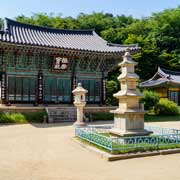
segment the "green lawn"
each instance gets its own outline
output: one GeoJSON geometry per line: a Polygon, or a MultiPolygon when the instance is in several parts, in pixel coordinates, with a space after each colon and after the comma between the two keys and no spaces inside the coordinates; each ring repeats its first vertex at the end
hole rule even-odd
{"type": "MultiPolygon", "coordinates": [[[[142,152],[153,151],[164,150],[171,149],[180,148],[180,144],[179,143],[177,144],[167,144],[169,143],[162,145],[158,146],[154,145],[156,146],[150,146],[148,143],[146,147],[144,143],[143,146],[145,147],[141,148],[140,147],[130,148],[126,148],[119,150],[113,150],[111,153],[111,151],[107,149],[90,142],[86,140],[82,139],[79,137],[74,137],[78,140],[84,144],[91,146],[103,151],[113,154],[120,154],[133,153],[142,152]]],[[[122,146],[123,148],[123,145],[119,145],[119,147],[122,146]]]]}

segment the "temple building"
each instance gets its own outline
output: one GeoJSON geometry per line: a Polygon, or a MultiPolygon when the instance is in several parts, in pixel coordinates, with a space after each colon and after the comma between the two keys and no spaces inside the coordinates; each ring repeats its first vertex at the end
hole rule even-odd
{"type": "Polygon", "coordinates": [[[139,48],[137,45],[121,45],[109,43],[96,34],[94,30],[74,30],[56,29],[26,24],[5,18],[0,35],[0,58],[1,102],[4,104],[25,103],[40,104],[64,104],[71,104],[73,101],[72,91],[76,86],[78,82],[81,82],[84,88],[88,90],[87,101],[88,103],[103,104],[105,100],[105,79],[110,71],[122,60],[122,56],[128,47],[132,53],[138,52],[139,48]]]}
{"type": "Polygon", "coordinates": [[[158,70],[152,78],[148,80],[141,83],[140,82],[140,87],[153,90],[159,94],[160,98],[167,98],[172,101],[173,101],[178,105],[180,105],[180,70],[179,72],[167,70],[159,67],[158,70]]]}

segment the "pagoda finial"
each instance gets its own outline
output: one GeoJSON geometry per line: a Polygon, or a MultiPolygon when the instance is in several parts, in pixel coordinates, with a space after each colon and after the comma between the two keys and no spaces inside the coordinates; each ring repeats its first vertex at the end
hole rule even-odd
{"type": "Polygon", "coordinates": [[[123,57],[131,57],[130,50],[131,49],[127,48],[125,49],[125,53],[123,57]]]}
{"type": "Polygon", "coordinates": [[[124,66],[128,65],[126,64],[134,66],[138,64],[138,63],[132,60],[132,57],[130,53],[130,49],[128,48],[126,48],[125,53],[123,57],[123,61],[120,63],[119,62],[119,66],[122,66],[120,67],[124,66]]]}

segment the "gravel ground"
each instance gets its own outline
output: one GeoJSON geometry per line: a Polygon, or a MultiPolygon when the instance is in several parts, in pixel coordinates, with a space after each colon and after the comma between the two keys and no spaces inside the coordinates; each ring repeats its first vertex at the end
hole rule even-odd
{"type": "MultiPolygon", "coordinates": [[[[178,173],[180,166],[180,154],[149,157],[117,161],[113,162],[108,162],[102,159],[93,153],[82,147],[72,140],[74,133],[74,127],[70,124],[57,124],[51,125],[25,124],[23,125],[8,125],[0,127],[0,180],[132,180],[130,179],[137,180],[180,180],[180,173],[178,173]]],[[[154,125],[166,127],[171,127],[180,129],[180,122],[165,122],[163,123],[149,123],[154,125]]]]}

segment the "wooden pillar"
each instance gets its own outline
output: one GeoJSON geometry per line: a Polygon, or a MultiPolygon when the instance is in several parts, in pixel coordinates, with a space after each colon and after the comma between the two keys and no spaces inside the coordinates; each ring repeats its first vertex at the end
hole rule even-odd
{"type": "Polygon", "coordinates": [[[106,92],[106,80],[104,74],[104,72],[102,72],[101,86],[101,104],[104,105],[105,104],[106,92]]]}
{"type": "Polygon", "coordinates": [[[43,102],[43,75],[41,71],[39,71],[38,76],[37,84],[38,82],[37,89],[37,102],[38,104],[42,104],[43,102]]]}
{"type": "MultiPolygon", "coordinates": [[[[71,82],[71,92],[76,88],[76,71],[77,61],[73,60],[71,60],[71,63],[74,63],[72,65],[72,69],[71,82]]],[[[73,94],[71,93],[71,105],[73,102],[73,94]]]]}
{"type": "MultiPolygon", "coordinates": [[[[71,78],[71,92],[76,88],[76,76],[74,74],[71,78]]],[[[71,103],[73,103],[73,94],[71,93],[71,103]]]]}
{"type": "Polygon", "coordinates": [[[5,72],[2,72],[1,77],[2,75],[1,84],[1,100],[3,104],[6,104],[7,102],[7,76],[5,72]]]}

